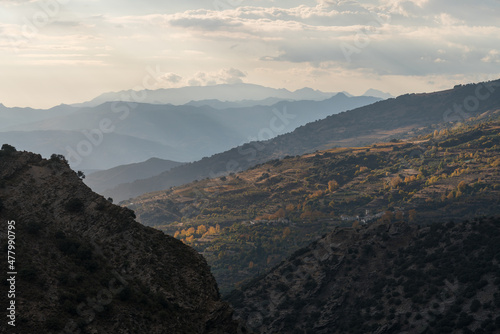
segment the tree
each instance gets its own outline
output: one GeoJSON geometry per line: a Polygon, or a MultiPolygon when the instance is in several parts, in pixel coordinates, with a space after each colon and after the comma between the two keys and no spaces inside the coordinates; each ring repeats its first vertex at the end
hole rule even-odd
{"type": "Polygon", "coordinates": [[[194,227],[190,227],[186,232],[186,234],[188,237],[191,236],[196,232],[194,227]]]}
{"type": "Polygon", "coordinates": [[[336,180],[332,180],[328,182],[328,188],[330,192],[332,192],[338,188],[339,186],[338,182],[336,180]]]}
{"type": "Polygon", "coordinates": [[[207,229],[205,225],[201,225],[199,226],[198,227],[196,233],[200,235],[202,235],[206,233],[207,231],[207,229]]]}
{"type": "Polygon", "coordinates": [[[409,220],[410,222],[414,222],[416,220],[417,214],[416,210],[415,209],[411,209],[409,212],[409,220]]]}
{"type": "Polygon", "coordinates": [[[395,188],[404,181],[400,178],[402,177],[397,176],[393,178],[392,178],[390,182],[391,186],[391,187],[395,188]]]}
{"type": "Polygon", "coordinates": [[[65,155],[57,154],[52,154],[50,158],[50,161],[55,162],[61,162],[67,164],[68,164],[68,162],[64,156],[65,155]]]}
{"type": "Polygon", "coordinates": [[[9,154],[17,152],[16,148],[14,146],[7,144],[3,144],[1,148],[1,149],[4,153],[9,154]]]}
{"type": "Polygon", "coordinates": [[[458,185],[457,187],[458,191],[462,192],[462,193],[466,190],[467,186],[468,185],[464,182],[466,181],[461,181],[458,185]]]}
{"type": "Polygon", "coordinates": [[[401,211],[397,211],[395,214],[395,219],[399,221],[403,220],[403,212],[401,211]]]}
{"type": "Polygon", "coordinates": [[[383,221],[389,223],[392,221],[393,217],[393,213],[391,211],[387,211],[383,214],[382,219],[383,221]]]}

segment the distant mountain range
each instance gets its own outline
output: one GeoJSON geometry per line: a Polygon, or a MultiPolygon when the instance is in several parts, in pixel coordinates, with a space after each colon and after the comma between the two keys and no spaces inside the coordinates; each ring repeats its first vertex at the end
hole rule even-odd
{"type": "Polygon", "coordinates": [[[376,102],[380,98],[368,97],[350,97],[340,93],[323,101],[282,101],[269,106],[265,105],[220,109],[215,109],[206,105],[199,106],[187,105],[178,106],[140,103],[107,102],[94,107],[77,108],[70,106],[60,106],[47,110],[4,108],[0,111],[0,118],[7,120],[0,126],[0,142],[12,144],[19,149],[39,152],[47,157],[54,153],[66,155],[73,167],[79,169],[107,169],[124,164],[140,162],[153,157],[176,161],[194,161],[232,148],[250,141],[268,139],[293,130],[297,127],[339,112],[376,102]]]}
{"type": "Polygon", "coordinates": [[[152,178],[121,185],[104,194],[119,200],[131,198],[146,193],[160,190],[209,177],[213,177],[247,169],[252,166],[274,159],[290,155],[297,155],[338,146],[348,147],[364,145],[379,141],[431,132],[437,127],[459,122],[487,111],[500,109],[500,80],[490,82],[457,86],[452,89],[433,93],[419,94],[408,94],[338,114],[329,116],[324,119],[302,126],[291,132],[267,141],[251,142],[225,152],[170,170],[152,178]],[[476,96],[479,91],[484,96],[485,92],[492,92],[472,109],[464,104],[476,96]]]}
{"type": "Polygon", "coordinates": [[[119,184],[132,182],[136,180],[148,178],[154,176],[178,166],[182,165],[183,163],[155,158],[151,158],[144,162],[118,166],[107,170],[97,171],[86,176],[84,182],[95,191],[99,193],[117,186],[119,184]]]}
{"type": "Polygon", "coordinates": [[[395,97],[392,94],[383,92],[375,89],[370,89],[366,91],[362,96],[369,96],[378,97],[382,99],[387,99],[395,97]]]}
{"type": "Polygon", "coordinates": [[[336,95],[338,93],[327,93],[309,88],[303,88],[292,92],[286,89],[276,89],[253,84],[241,83],[235,84],[223,84],[208,86],[193,86],[178,88],[151,90],[139,90],[141,91],[128,90],[117,92],[111,92],[103,94],[90,101],[72,105],[78,107],[93,107],[109,101],[120,101],[137,102],[155,104],[166,104],[183,105],[192,101],[203,100],[218,100],[224,102],[228,101],[235,102],[247,100],[252,100],[257,101],[271,98],[281,100],[314,100],[318,101],[327,99],[336,95]]]}

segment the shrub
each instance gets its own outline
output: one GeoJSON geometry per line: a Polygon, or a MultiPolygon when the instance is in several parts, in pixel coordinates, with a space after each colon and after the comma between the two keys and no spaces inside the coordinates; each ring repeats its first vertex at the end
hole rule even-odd
{"type": "Polygon", "coordinates": [[[65,155],[56,154],[52,154],[50,158],[50,161],[58,163],[62,162],[63,163],[68,164],[68,162],[64,156],[65,155]]]}
{"type": "Polygon", "coordinates": [[[77,198],[72,198],[74,199],[70,199],[65,205],[65,209],[70,212],[72,212],[74,213],[83,211],[84,205],[84,204],[81,200],[77,198]]]}
{"type": "Polygon", "coordinates": [[[476,312],[478,311],[481,306],[481,303],[478,301],[480,300],[474,299],[471,304],[470,308],[471,312],[475,313],[476,312]]]}
{"type": "Polygon", "coordinates": [[[19,271],[19,277],[27,281],[32,281],[36,279],[38,275],[36,268],[30,265],[23,268],[19,271]]]}
{"type": "Polygon", "coordinates": [[[26,225],[26,231],[30,234],[34,235],[38,235],[40,230],[43,228],[42,224],[34,222],[28,222],[26,225]]]}
{"type": "Polygon", "coordinates": [[[8,144],[3,144],[1,148],[2,153],[5,155],[11,155],[13,153],[17,152],[16,148],[15,147],[8,144]]]}

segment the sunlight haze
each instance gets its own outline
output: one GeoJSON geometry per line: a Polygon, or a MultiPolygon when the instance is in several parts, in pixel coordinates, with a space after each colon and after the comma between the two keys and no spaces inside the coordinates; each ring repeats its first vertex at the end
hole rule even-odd
{"type": "Polygon", "coordinates": [[[309,87],[327,92],[346,91],[357,96],[372,88],[396,95],[412,92],[425,92],[447,88],[458,83],[491,80],[499,77],[500,51],[500,2],[495,0],[469,1],[402,0],[358,1],[274,1],[218,0],[175,2],[149,1],[135,2],[131,1],[33,0],[18,1],[2,0],[0,4],[0,102],[9,107],[20,106],[47,108],[64,103],[74,103],[86,101],[106,92],[130,89],[149,89],[245,82],[269,87],[293,90],[309,87]],[[147,80],[152,68],[156,80],[147,80]]]}

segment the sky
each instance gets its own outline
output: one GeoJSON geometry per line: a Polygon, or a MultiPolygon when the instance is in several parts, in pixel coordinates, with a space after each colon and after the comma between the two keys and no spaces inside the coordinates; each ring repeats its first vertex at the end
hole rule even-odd
{"type": "Polygon", "coordinates": [[[395,95],[414,92],[427,92],[450,88],[456,84],[500,79],[500,0],[378,0],[356,1],[328,0],[188,0],[180,2],[153,0],[0,0],[0,102],[7,106],[46,108],[61,104],[87,101],[105,92],[133,89],[151,89],[242,82],[292,90],[308,87],[328,92],[346,91],[359,96],[371,87],[395,95]]]}

